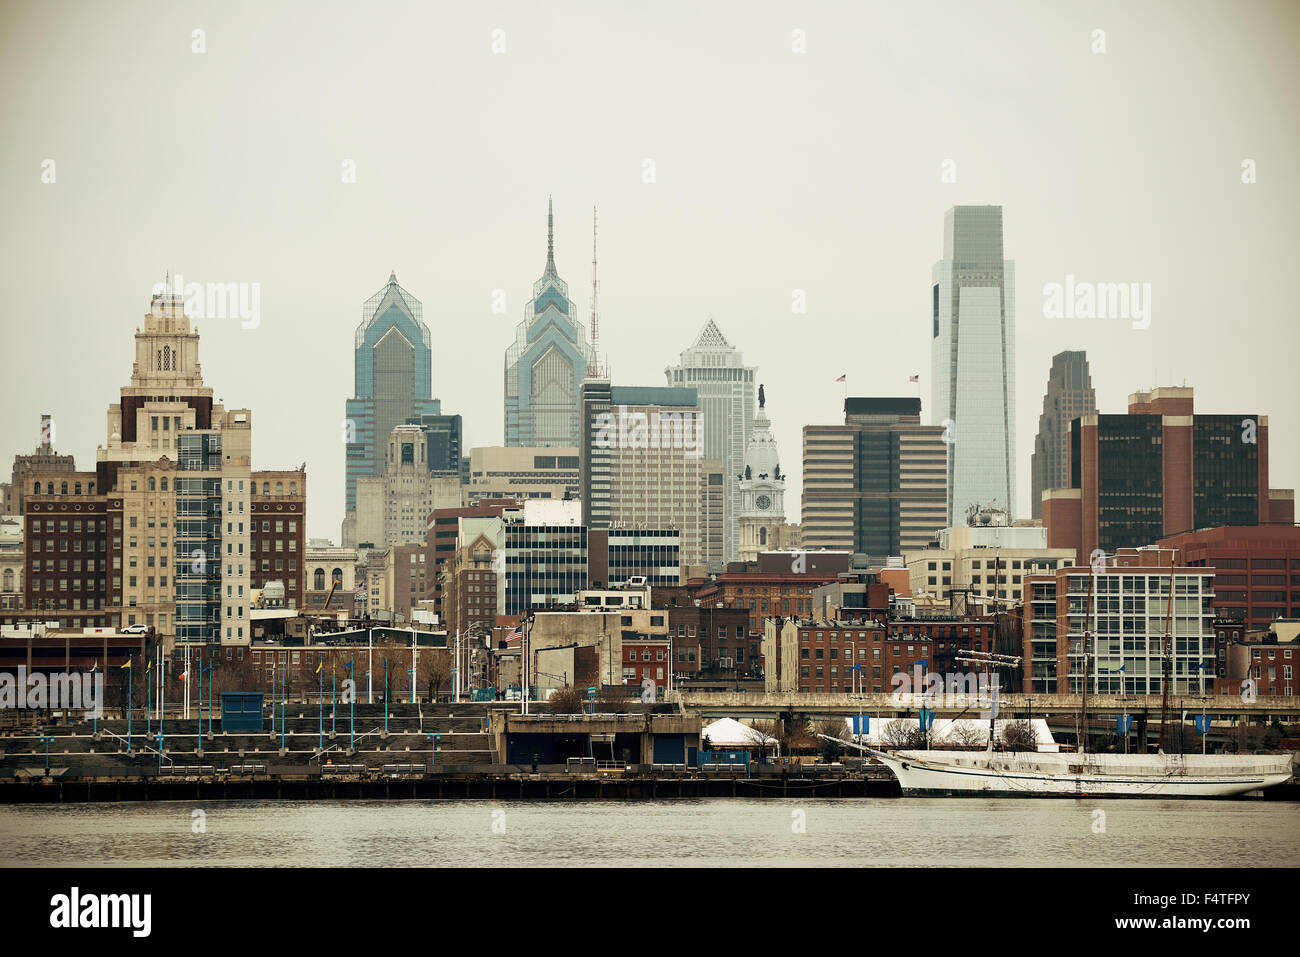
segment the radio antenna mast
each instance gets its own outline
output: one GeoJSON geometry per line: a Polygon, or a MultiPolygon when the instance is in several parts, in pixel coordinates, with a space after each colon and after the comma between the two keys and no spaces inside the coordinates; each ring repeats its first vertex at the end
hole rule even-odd
{"type": "Polygon", "coordinates": [[[598,294],[599,287],[597,265],[597,207],[593,204],[593,241],[591,317],[590,321],[591,333],[591,361],[588,367],[587,373],[589,377],[599,377],[603,375],[599,352],[599,317],[598,294]]]}

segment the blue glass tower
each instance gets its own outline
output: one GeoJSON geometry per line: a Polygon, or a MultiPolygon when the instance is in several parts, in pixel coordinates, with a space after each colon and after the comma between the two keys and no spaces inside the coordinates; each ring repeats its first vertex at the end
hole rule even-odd
{"type": "Polygon", "coordinates": [[[355,511],[357,477],[382,475],[385,465],[385,443],[390,430],[414,417],[441,414],[440,400],[431,398],[431,336],[422,319],[422,304],[398,284],[395,274],[390,274],[387,285],[365,303],[355,339],[355,397],[346,401],[347,424],[345,509],[349,514],[355,511]]]}
{"type": "Polygon", "coordinates": [[[524,320],[517,326],[515,342],[505,352],[505,445],[510,446],[579,446],[580,437],[580,389],[589,366],[595,367],[594,353],[588,343],[585,327],[577,320],[575,305],[568,297],[568,284],[557,276],[553,252],[553,213],[548,199],[548,254],[543,276],[533,284],[533,299],[528,303],[524,320]]]}

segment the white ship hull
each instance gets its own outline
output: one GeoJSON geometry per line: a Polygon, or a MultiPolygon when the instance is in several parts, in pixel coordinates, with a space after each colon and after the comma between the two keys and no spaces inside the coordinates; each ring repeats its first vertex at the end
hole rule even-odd
{"type": "Polygon", "coordinates": [[[890,767],[905,795],[948,795],[1042,797],[1177,797],[1200,798],[1231,797],[1282,783],[1293,777],[1290,755],[1081,755],[1064,753],[972,752],[926,750],[885,753],[871,749],[871,754],[890,767]]]}

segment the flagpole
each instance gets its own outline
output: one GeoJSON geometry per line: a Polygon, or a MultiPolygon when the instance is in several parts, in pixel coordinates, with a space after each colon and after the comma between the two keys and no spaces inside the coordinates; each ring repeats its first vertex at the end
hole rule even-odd
{"type": "Polygon", "coordinates": [[[146,668],[147,685],[146,694],[146,704],[147,726],[146,737],[148,739],[152,737],[152,689],[151,666],[152,662],[148,662],[146,668]]]}

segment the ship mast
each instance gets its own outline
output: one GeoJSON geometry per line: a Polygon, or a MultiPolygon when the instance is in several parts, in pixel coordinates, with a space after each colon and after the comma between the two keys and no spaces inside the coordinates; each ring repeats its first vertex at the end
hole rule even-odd
{"type": "Polygon", "coordinates": [[[1164,753],[1168,697],[1171,672],[1171,632],[1170,627],[1174,586],[1174,556],[1171,555],[1169,590],[1167,605],[1166,624],[1162,650],[1162,704],[1158,753],[1164,753]]]}
{"type": "Polygon", "coordinates": [[[1095,575],[1095,570],[1093,575],[1089,577],[1089,584],[1087,601],[1085,611],[1083,646],[1084,663],[1081,705],[1081,730],[1079,746],[1079,751],[1082,755],[1087,753],[1088,719],[1087,712],[1088,687],[1090,668],[1090,655],[1091,631],[1089,625],[1092,612],[1093,586],[1095,575]]]}

